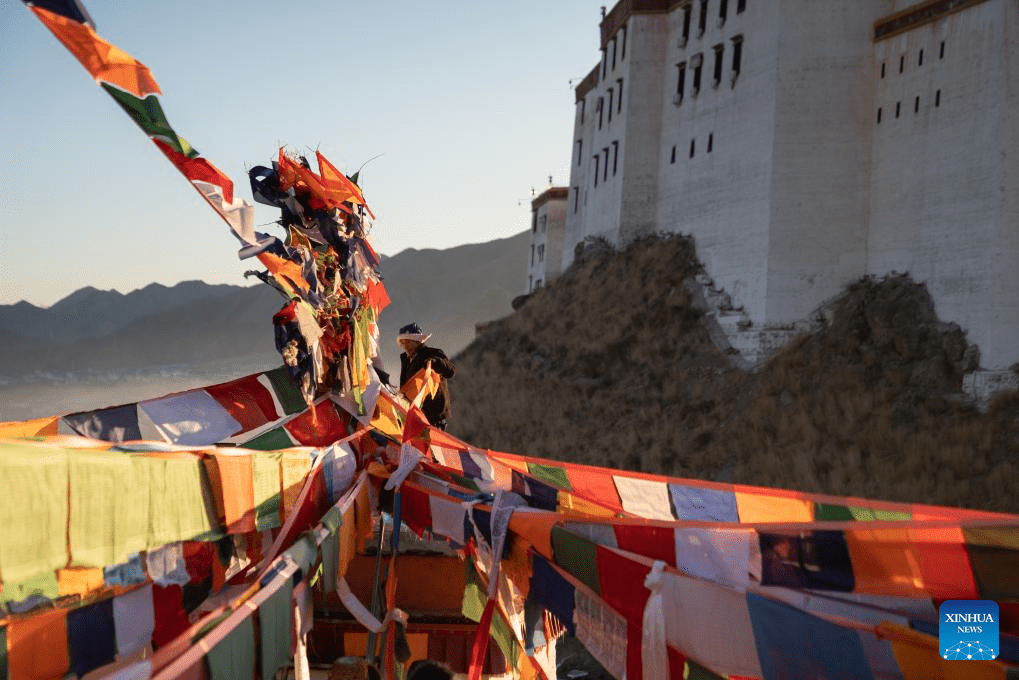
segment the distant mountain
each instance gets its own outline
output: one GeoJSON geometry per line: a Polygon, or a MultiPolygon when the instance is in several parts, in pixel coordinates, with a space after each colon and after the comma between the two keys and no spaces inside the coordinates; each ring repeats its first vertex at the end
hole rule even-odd
{"type": "MultiPolygon", "coordinates": [[[[284,302],[276,292],[264,285],[247,287],[188,281],[169,287],[156,283],[126,294],[86,286],[46,309],[24,302],[0,307],[0,378],[18,380],[70,372],[131,370],[165,366],[200,365],[249,366],[262,361],[268,367],[280,361],[274,349],[271,317],[284,302]]],[[[441,250],[407,250],[391,257],[382,256],[384,283],[393,302],[381,317],[381,350],[388,366],[397,366],[396,329],[414,320],[434,334],[433,343],[454,354],[474,339],[474,324],[509,314],[511,298],[523,292],[527,231],[511,238],[441,250]]]]}

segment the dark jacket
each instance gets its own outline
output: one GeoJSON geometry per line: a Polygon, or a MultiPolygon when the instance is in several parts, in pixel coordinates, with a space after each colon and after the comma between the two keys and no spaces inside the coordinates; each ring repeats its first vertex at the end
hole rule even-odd
{"type": "Polygon", "coordinates": [[[426,364],[430,359],[433,371],[444,378],[440,383],[439,389],[434,397],[426,397],[422,403],[421,409],[432,425],[444,425],[451,412],[451,405],[448,388],[447,379],[453,377],[455,373],[455,367],[442,350],[422,344],[418,346],[413,358],[408,357],[407,353],[401,353],[400,357],[401,365],[400,384],[401,388],[412,377],[425,368],[426,364]]]}

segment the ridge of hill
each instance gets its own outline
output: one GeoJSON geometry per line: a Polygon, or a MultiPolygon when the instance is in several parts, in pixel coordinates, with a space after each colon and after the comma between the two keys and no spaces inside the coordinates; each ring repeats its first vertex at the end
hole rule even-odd
{"type": "Polygon", "coordinates": [[[829,321],[813,333],[798,336],[752,374],[734,367],[711,341],[703,313],[696,308],[686,285],[702,270],[689,237],[663,235],[639,239],[617,251],[604,242],[592,241],[558,281],[537,291],[515,314],[494,323],[456,358],[458,373],[450,384],[454,411],[449,431],[476,446],[606,467],[831,494],[1017,512],[1019,501],[1013,491],[1019,481],[1019,392],[1001,393],[982,414],[960,390],[964,373],[975,368],[973,351],[958,325],[939,321],[926,288],[904,275],[855,281],[834,303],[829,321]]]}
{"type": "MultiPolygon", "coordinates": [[[[164,366],[220,366],[227,371],[234,367],[277,364],[271,318],[284,302],[269,286],[210,285],[200,281],[186,281],[170,287],[155,283],[127,294],[84,287],[45,309],[23,301],[12,305],[0,305],[0,343],[6,351],[0,354],[0,381],[20,381],[69,372],[133,370],[164,366]]],[[[380,326],[381,344],[389,366],[397,358],[396,329],[414,320],[436,335],[433,343],[455,354],[474,338],[475,324],[510,313],[512,299],[522,290],[528,231],[512,237],[440,250],[407,250],[383,259],[382,275],[393,304],[383,312],[380,326]]]]}

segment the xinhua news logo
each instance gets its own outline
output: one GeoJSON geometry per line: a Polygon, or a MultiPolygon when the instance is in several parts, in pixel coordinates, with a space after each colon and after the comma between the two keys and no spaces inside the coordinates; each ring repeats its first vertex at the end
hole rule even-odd
{"type": "Polygon", "coordinates": [[[942,658],[948,660],[992,660],[998,657],[999,650],[999,608],[996,602],[987,600],[947,600],[942,603],[939,610],[939,645],[942,658]]]}

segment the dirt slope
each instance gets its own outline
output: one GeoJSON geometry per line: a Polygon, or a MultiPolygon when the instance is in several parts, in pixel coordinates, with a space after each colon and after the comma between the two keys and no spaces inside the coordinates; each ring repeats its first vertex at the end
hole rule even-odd
{"type": "Polygon", "coordinates": [[[692,241],[682,237],[644,238],[617,252],[603,243],[590,243],[577,263],[555,284],[537,292],[517,313],[496,322],[457,357],[458,374],[451,384],[455,407],[450,431],[477,446],[603,466],[828,493],[1019,512],[1019,501],[1012,491],[1019,482],[1019,394],[1001,394],[984,414],[967,402],[960,390],[964,372],[977,366],[977,355],[957,325],[938,321],[926,289],[904,276],[862,280],[850,286],[834,305],[828,321],[816,332],[798,337],[753,375],[734,368],[710,340],[703,314],[694,307],[683,282],[699,271],[692,241]]]}

